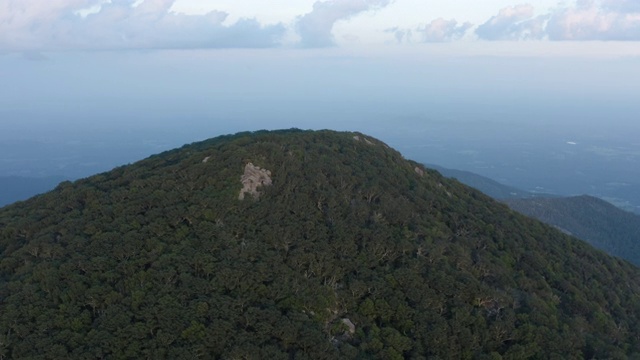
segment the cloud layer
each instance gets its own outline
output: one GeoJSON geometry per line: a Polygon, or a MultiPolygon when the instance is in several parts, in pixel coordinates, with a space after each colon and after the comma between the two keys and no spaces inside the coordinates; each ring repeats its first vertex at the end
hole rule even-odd
{"type": "Polygon", "coordinates": [[[281,24],[264,26],[252,19],[242,19],[231,25],[222,25],[228,14],[220,11],[212,11],[203,15],[186,15],[169,11],[175,0],[146,0],[139,4],[134,0],[113,0],[106,2],[99,0],[4,0],[0,5],[0,48],[16,51],[81,49],[146,49],[169,48],[221,48],[266,47],[277,46],[285,31],[285,27],[281,24]]]}
{"type": "Polygon", "coordinates": [[[327,47],[335,45],[335,40],[332,31],[334,24],[338,21],[345,20],[364,12],[384,7],[389,4],[392,0],[331,0],[327,1],[318,1],[314,3],[313,10],[309,13],[300,17],[297,22],[296,27],[301,39],[300,45],[304,47],[327,47]]]}
{"type": "MultiPolygon", "coordinates": [[[[200,15],[188,15],[172,11],[174,0],[0,0],[0,53],[18,51],[35,54],[39,51],[70,50],[163,49],[198,48],[251,48],[274,47],[291,44],[290,35],[296,32],[299,47],[328,47],[336,45],[334,29],[336,23],[346,21],[366,12],[382,10],[375,14],[381,18],[385,16],[384,8],[393,2],[396,7],[404,5],[401,0],[316,0],[310,12],[299,16],[289,24],[263,24],[254,19],[243,18],[230,24],[228,12],[216,10],[200,15]]],[[[640,41],[640,0],[578,0],[574,6],[559,6],[544,13],[537,12],[533,5],[526,3],[505,7],[481,24],[462,23],[454,19],[438,18],[420,26],[405,24],[379,31],[393,35],[398,42],[443,42],[475,37],[482,40],[526,40],[530,39],[560,41],[617,40],[640,41]]]]}
{"type": "Polygon", "coordinates": [[[546,20],[546,16],[540,16],[534,17],[534,7],[529,4],[522,4],[501,9],[498,14],[494,16],[477,28],[475,32],[480,39],[495,40],[541,39],[544,35],[544,28],[546,20]]]}
{"type": "Polygon", "coordinates": [[[640,40],[640,2],[623,0],[608,0],[599,2],[591,1],[580,1],[576,7],[561,9],[552,14],[547,26],[548,37],[552,40],[640,40]]]}
{"type": "Polygon", "coordinates": [[[455,41],[465,36],[471,28],[478,39],[485,40],[515,41],[522,40],[583,41],[603,40],[622,41],[640,41],[640,0],[578,0],[575,5],[567,7],[558,7],[546,13],[537,14],[533,5],[526,3],[506,7],[483,23],[477,26],[469,23],[460,24],[454,19],[446,20],[442,18],[435,19],[426,25],[411,30],[400,26],[385,30],[385,32],[394,34],[398,42],[403,42],[413,30],[421,33],[421,42],[432,42],[455,41]]]}
{"type": "Polygon", "coordinates": [[[393,0],[334,0],[316,1],[311,12],[299,16],[289,29],[282,24],[264,25],[253,19],[241,19],[231,25],[226,22],[229,14],[223,11],[214,11],[201,15],[187,15],[171,11],[174,0],[0,0],[0,51],[27,51],[129,49],[223,48],[256,48],[281,46],[288,30],[293,30],[298,33],[301,47],[325,47],[335,45],[333,27],[336,22],[349,19],[364,12],[381,8],[389,4],[393,0]]]}
{"type": "Polygon", "coordinates": [[[529,4],[523,4],[502,9],[499,13],[477,28],[475,32],[480,39],[493,40],[547,39],[557,41],[621,40],[635,41],[640,40],[640,1],[634,0],[579,0],[575,6],[555,9],[547,14],[535,16],[533,6],[529,4]]]}
{"type": "Polygon", "coordinates": [[[473,25],[470,23],[458,24],[457,20],[446,20],[442,18],[439,18],[434,20],[423,28],[419,28],[418,30],[422,35],[422,40],[425,42],[440,42],[456,40],[462,37],[473,25]]]}

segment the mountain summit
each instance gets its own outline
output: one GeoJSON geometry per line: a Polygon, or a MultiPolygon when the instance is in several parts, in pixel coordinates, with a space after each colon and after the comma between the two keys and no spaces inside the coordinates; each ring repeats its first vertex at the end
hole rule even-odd
{"type": "Polygon", "coordinates": [[[382,142],[360,133],[288,130],[224,136],[186,146],[73,183],[62,183],[52,192],[0,209],[0,358],[220,358],[224,359],[445,358],[620,358],[640,355],[640,271],[626,262],[607,255],[540,222],[521,216],[477,191],[408,160],[382,142]]]}

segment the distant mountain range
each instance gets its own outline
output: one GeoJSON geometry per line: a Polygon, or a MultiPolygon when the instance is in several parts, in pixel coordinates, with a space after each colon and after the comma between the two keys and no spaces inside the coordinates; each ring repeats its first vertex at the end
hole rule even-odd
{"type": "Polygon", "coordinates": [[[591,196],[584,195],[580,196],[561,198],[544,198],[510,199],[504,200],[511,208],[526,215],[533,217],[558,228],[616,256],[632,261],[637,265],[640,265],[640,216],[620,209],[605,201],[591,196]]]}
{"type": "Polygon", "coordinates": [[[602,199],[587,195],[567,197],[561,197],[554,195],[532,193],[502,184],[486,177],[471,172],[449,169],[434,165],[426,165],[437,170],[446,177],[454,178],[467,185],[473,187],[494,198],[505,203],[513,209],[521,213],[535,218],[555,227],[566,233],[581,239],[611,254],[628,260],[640,266],[640,216],[636,214],[623,210],[602,199]]]}
{"type": "Polygon", "coordinates": [[[17,201],[25,200],[35,195],[43,193],[52,190],[56,185],[65,180],[63,177],[44,177],[40,178],[12,176],[6,176],[4,177],[0,177],[0,207],[13,203],[17,201]]]}
{"type": "Polygon", "coordinates": [[[472,172],[447,168],[433,164],[424,164],[428,167],[437,170],[443,175],[449,178],[453,178],[467,185],[477,189],[495,199],[516,199],[538,197],[542,196],[547,197],[557,197],[557,195],[530,192],[506,185],[498,182],[494,180],[472,172]]]}

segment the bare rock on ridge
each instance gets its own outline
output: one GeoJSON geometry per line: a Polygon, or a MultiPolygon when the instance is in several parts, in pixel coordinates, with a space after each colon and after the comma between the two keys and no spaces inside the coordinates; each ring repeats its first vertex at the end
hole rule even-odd
{"type": "Polygon", "coordinates": [[[246,163],[244,174],[241,176],[241,180],[243,187],[240,191],[239,200],[243,200],[245,198],[245,194],[250,194],[255,198],[259,197],[260,194],[257,189],[261,186],[268,186],[272,185],[271,171],[256,166],[251,163],[246,163]]]}

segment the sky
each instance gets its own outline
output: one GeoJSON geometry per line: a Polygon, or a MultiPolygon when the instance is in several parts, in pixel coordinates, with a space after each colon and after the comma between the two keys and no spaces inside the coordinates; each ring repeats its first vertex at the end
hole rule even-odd
{"type": "Polygon", "coordinates": [[[640,40],[640,4],[635,0],[588,0],[568,1],[538,0],[534,3],[505,0],[490,0],[480,3],[470,0],[429,1],[421,0],[276,0],[270,1],[248,0],[77,0],[1,0],[0,5],[0,49],[6,52],[20,51],[33,53],[45,51],[143,49],[262,48],[295,47],[312,48],[342,46],[461,41],[635,41],[640,40]]]}
{"type": "MultiPolygon", "coordinates": [[[[416,160],[460,167],[487,164],[479,149],[494,144],[548,143],[552,139],[562,146],[575,143],[574,150],[589,141],[596,142],[589,149],[606,164],[612,153],[636,158],[640,86],[640,3],[636,0],[521,1],[499,0],[207,0],[0,0],[0,175],[44,176],[48,175],[85,176],[190,142],[238,131],[296,127],[363,131],[384,140],[416,160]],[[614,149],[611,141],[632,148],[614,149]],[[454,156],[442,155],[453,148],[454,156]]],[[[494,162],[500,152],[492,151],[494,162]]]]}

